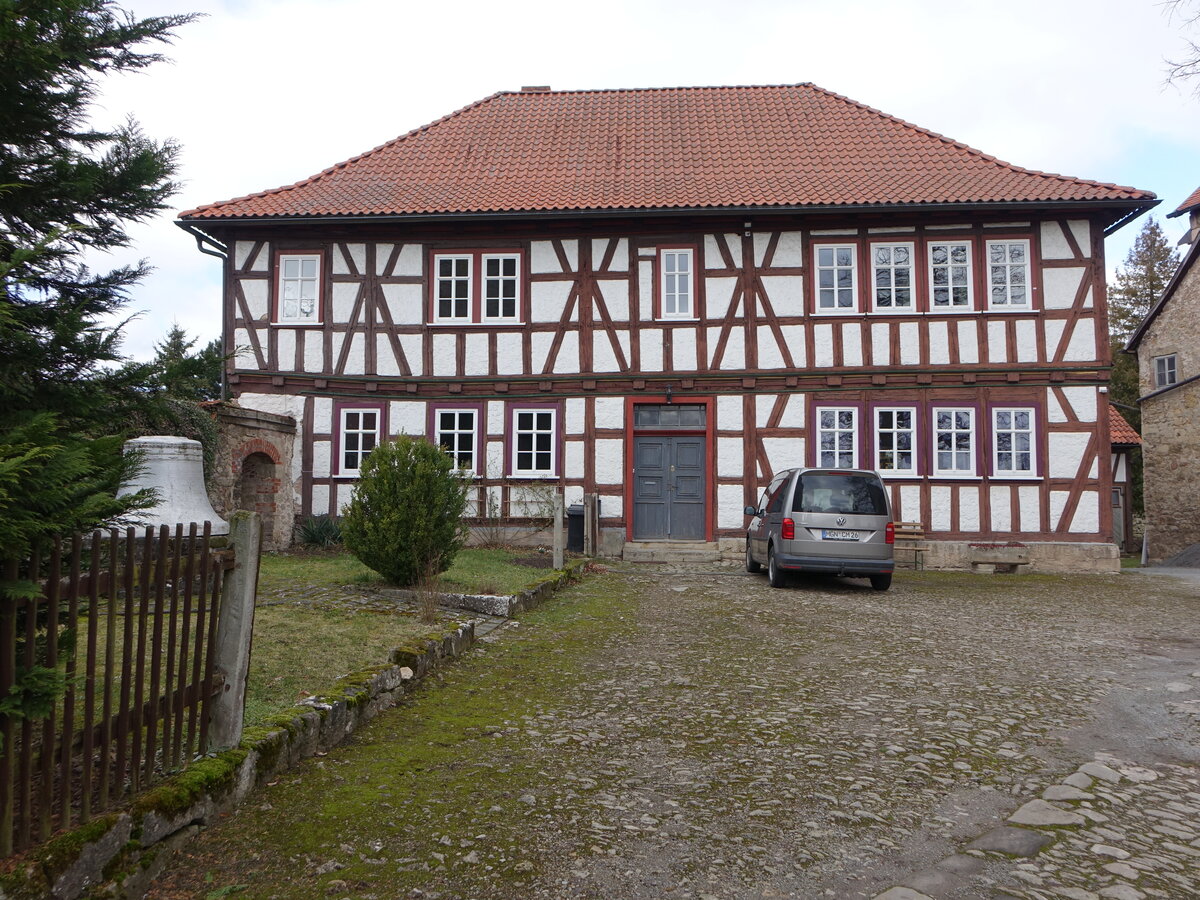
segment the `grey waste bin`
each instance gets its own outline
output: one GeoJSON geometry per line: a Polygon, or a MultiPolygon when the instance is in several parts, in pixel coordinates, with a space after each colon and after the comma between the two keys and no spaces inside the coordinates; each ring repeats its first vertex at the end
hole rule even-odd
{"type": "Polygon", "coordinates": [[[568,507],[566,512],[567,520],[567,539],[566,548],[568,552],[582,553],[584,549],[584,504],[573,504],[568,507]]]}

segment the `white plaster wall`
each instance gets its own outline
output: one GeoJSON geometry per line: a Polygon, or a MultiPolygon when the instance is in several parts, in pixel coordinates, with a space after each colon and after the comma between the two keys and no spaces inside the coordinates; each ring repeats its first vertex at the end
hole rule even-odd
{"type": "Polygon", "coordinates": [[[568,435],[583,435],[585,427],[585,400],[581,398],[569,398],[565,401],[564,426],[564,433],[568,435]]]}
{"type": "Polygon", "coordinates": [[[1110,465],[1114,473],[1113,480],[1115,484],[1119,484],[1123,483],[1127,480],[1126,463],[1124,455],[1113,453],[1111,456],[1110,465]]]}
{"type": "Polygon", "coordinates": [[[530,284],[531,312],[530,317],[533,322],[559,322],[563,316],[572,286],[571,281],[537,281],[530,284]]]}
{"type": "Polygon", "coordinates": [[[331,371],[340,358],[343,343],[346,338],[346,334],[335,332],[330,335],[330,357],[329,362],[331,371]]]}
{"type": "Polygon", "coordinates": [[[629,258],[628,239],[624,238],[619,238],[608,271],[628,271],[629,265],[629,258]]]}
{"type": "Polygon", "coordinates": [[[958,340],[959,362],[965,364],[975,364],[979,362],[978,343],[978,325],[975,320],[961,320],[956,323],[958,331],[958,340]]]}
{"type": "Polygon", "coordinates": [[[349,243],[345,248],[349,253],[358,272],[363,274],[366,270],[366,247],[365,243],[349,243]]]}
{"type": "MultiPolygon", "coordinates": [[[[716,278],[708,277],[705,282],[706,313],[709,319],[723,319],[728,315],[734,289],[736,285],[736,279],[730,278],[716,278]]],[[[642,290],[643,301],[645,298],[645,293],[649,288],[643,285],[642,290]]]]}
{"type": "Polygon", "coordinates": [[[1100,527],[1099,504],[1099,493],[1095,491],[1082,491],[1076,510],[1068,530],[1073,533],[1097,533],[1100,527]]]}
{"type": "Polygon", "coordinates": [[[652,321],[654,317],[654,300],[653,265],[652,258],[639,257],[637,271],[639,295],[639,316],[642,321],[652,321]]]}
{"type": "Polygon", "coordinates": [[[314,398],[313,409],[313,427],[315,433],[330,433],[333,429],[333,402],[331,398],[323,397],[314,398]]]}
{"type": "Polygon", "coordinates": [[[615,322],[629,321],[629,285],[627,280],[607,281],[599,282],[605,305],[611,319],[615,322]]]}
{"type": "Polygon", "coordinates": [[[777,473],[783,469],[801,466],[804,464],[804,441],[799,438],[776,437],[762,438],[763,447],[773,472],[777,473]]]}
{"type": "Polygon", "coordinates": [[[251,339],[248,329],[237,328],[234,332],[235,353],[234,358],[235,367],[241,369],[257,369],[257,362],[251,346],[251,339]]]}
{"type": "MultiPolygon", "coordinates": [[[[290,416],[296,420],[298,430],[303,418],[304,398],[292,395],[272,394],[244,393],[238,396],[238,404],[243,407],[281,415],[290,416]]],[[[296,458],[301,454],[295,453],[296,458]]]]}
{"type": "Polygon", "coordinates": [[[1097,417],[1097,391],[1095,387],[1079,386],[1068,386],[1061,389],[1077,418],[1083,422],[1095,422],[1097,417]]]}
{"type": "Polygon", "coordinates": [[[920,354],[919,325],[915,322],[903,322],[899,324],[900,340],[900,361],[902,365],[919,365],[921,361],[920,354]]]}
{"type": "Polygon", "coordinates": [[[1075,478],[1089,441],[1089,435],[1085,433],[1069,432],[1053,432],[1048,435],[1048,474],[1050,478],[1075,478]]]}
{"type": "Polygon", "coordinates": [[[394,377],[401,375],[401,370],[396,359],[392,346],[386,335],[376,333],[376,374],[386,377],[394,377]]]}
{"type": "Polygon", "coordinates": [[[316,516],[329,514],[329,485],[313,485],[311,489],[312,509],[312,514],[316,516]]]}
{"type": "Polygon", "coordinates": [[[357,481],[346,481],[337,484],[338,509],[339,514],[343,513],[352,500],[357,486],[357,481]]]}
{"type": "Polygon", "coordinates": [[[584,458],[585,448],[583,442],[568,440],[565,444],[564,474],[568,478],[584,478],[584,458]]]}
{"type": "Polygon", "coordinates": [[[1041,223],[1041,258],[1046,259],[1065,259],[1074,257],[1070,247],[1058,223],[1054,221],[1049,221],[1041,223]]]}
{"type": "Polygon", "coordinates": [[[1021,319],[1015,323],[1017,359],[1018,362],[1036,362],[1038,358],[1037,335],[1037,321],[1032,319],[1021,319]]]}
{"type": "Polygon", "coordinates": [[[332,318],[334,323],[346,323],[351,322],[355,303],[360,287],[359,283],[336,282],[332,286],[332,318]]]}
{"type": "Polygon", "coordinates": [[[959,526],[961,531],[968,532],[978,532],[980,528],[980,485],[964,485],[959,488],[959,526]]]}
{"type": "Polygon", "coordinates": [[[1053,423],[1060,423],[1068,421],[1067,417],[1062,409],[1052,388],[1046,388],[1047,421],[1053,423]]]}
{"type": "Polygon", "coordinates": [[[456,336],[452,334],[433,334],[433,352],[432,352],[434,376],[453,376],[457,374],[456,336]]]}
{"type": "Polygon", "coordinates": [[[249,253],[253,249],[255,241],[237,241],[234,245],[234,265],[237,270],[243,268],[249,253]]]}
{"type": "Polygon", "coordinates": [[[859,366],[863,365],[862,348],[862,338],[861,325],[857,322],[848,322],[841,325],[842,331],[843,353],[843,365],[850,366],[859,366]]]}
{"type": "Polygon", "coordinates": [[[419,334],[400,334],[399,339],[400,345],[413,376],[420,377],[425,376],[423,350],[423,336],[419,334]]]}
{"type": "Polygon", "coordinates": [[[672,363],[675,371],[693,371],[698,369],[698,361],[696,339],[696,329],[691,327],[675,328],[672,335],[672,363]]]}
{"type": "Polygon", "coordinates": [[[593,358],[592,371],[600,373],[619,371],[618,362],[609,333],[603,329],[598,329],[593,332],[593,358]]]}
{"type": "Polygon", "coordinates": [[[570,239],[561,242],[566,259],[571,271],[578,270],[579,250],[579,244],[578,240],[570,239]]]}
{"type": "Polygon", "coordinates": [[[386,274],[386,266],[395,244],[390,242],[376,243],[375,274],[381,276],[386,274]]]}
{"type": "Polygon", "coordinates": [[[396,264],[395,272],[396,276],[423,276],[425,254],[422,245],[414,243],[406,243],[402,248],[396,264]]]}
{"type": "Polygon", "coordinates": [[[1033,485],[1022,485],[1017,488],[1020,519],[1020,531],[1025,532],[1040,532],[1041,495],[1039,486],[1033,485]]]}
{"type": "Polygon", "coordinates": [[[814,366],[819,367],[829,367],[833,365],[833,326],[828,323],[819,323],[814,326],[814,366]]]}
{"type": "MultiPolygon", "coordinates": [[[[729,334],[720,367],[723,370],[737,370],[744,369],[746,365],[744,339],[745,333],[742,327],[734,327],[729,334]]],[[[709,351],[715,355],[717,343],[719,342],[720,328],[709,328],[709,351]]]]}
{"type": "Polygon", "coordinates": [[[802,232],[781,232],[772,264],[776,267],[803,267],[802,232]]]}
{"type": "Polygon", "coordinates": [[[608,494],[601,494],[600,507],[601,518],[622,518],[624,514],[623,505],[623,497],[620,495],[608,494]]]}
{"type": "Polygon", "coordinates": [[[1076,293],[1086,269],[1073,268],[1046,268],[1042,269],[1043,285],[1043,306],[1047,309],[1064,309],[1069,308],[1073,305],[1076,293]]]}
{"type": "Polygon", "coordinates": [[[722,477],[741,477],[743,473],[743,457],[744,441],[740,438],[717,438],[717,453],[718,457],[717,474],[722,477]]]}
{"type": "Polygon", "coordinates": [[[598,484],[613,485],[622,485],[625,481],[624,458],[624,441],[619,439],[597,439],[595,443],[594,463],[595,467],[595,479],[598,484]]]}
{"type": "Polygon", "coordinates": [[[427,406],[425,402],[417,401],[390,401],[388,411],[388,424],[389,434],[394,436],[403,434],[415,436],[425,436],[427,429],[427,406]]]}
{"type": "Polygon", "coordinates": [[[595,401],[594,413],[596,429],[624,428],[624,415],[625,405],[623,399],[618,397],[598,397],[595,401]]]}
{"type": "Polygon", "coordinates": [[[313,475],[316,477],[328,477],[331,473],[331,443],[328,441],[314,441],[313,446],[313,475]]]}
{"type": "Polygon", "coordinates": [[[897,520],[911,522],[921,522],[921,494],[919,485],[900,485],[900,501],[901,509],[897,515],[897,520]]]}
{"type": "Polygon", "coordinates": [[[762,267],[765,263],[766,250],[769,245],[771,236],[770,233],[756,232],[752,237],[755,266],[762,267]]]}
{"type": "Polygon", "coordinates": [[[774,408],[777,395],[758,395],[755,399],[755,423],[758,428],[762,428],[766,427],[770,416],[774,408]]]}
{"type": "Polygon", "coordinates": [[[744,505],[743,488],[739,485],[717,485],[717,528],[728,529],[742,528],[744,524],[744,517],[742,512],[744,505]]]}
{"type": "Polygon", "coordinates": [[[501,435],[506,433],[505,412],[505,403],[502,401],[489,401],[486,405],[486,429],[488,435],[501,435]]]}
{"type": "Polygon", "coordinates": [[[1046,337],[1046,345],[1047,359],[1049,360],[1054,358],[1065,327],[1065,320],[1052,320],[1048,319],[1043,321],[1046,337]]]}
{"type": "Polygon", "coordinates": [[[929,340],[929,363],[934,364],[946,364],[950,363],[949,348],[948,322],[934,320],[928,322],[929,340]]]}
{"type": "Polygon", "coordinates": [[[388,311],[393,323],[398,326],[423,324],[425,318],[422,286],[418,284],[383,284],[382,287],[388,311]]]}
{"type": "Polygon", "coordinates": [[[890,324],[883,322],[872,323],[872,361],[875,366],[889,365],[890,361],[890,324]]]}
{"type": "Polygon", "coordinates": [[[497,373],[502,375],[521,374],[523,370],[523,335],[518,332],[500,332],[497,336],[497,373]]]}
{"type": "MultiPolygon", "coordinates": [[[[717,243],[715,236],[705,235],[705,253],[706,263],[709,268],[725,268],[725,262],[717,243]]],[[[735,268],[739,268],[741,264],[741,236],[737,234],[725,234],[725,241],[735,268]]]]}
{"type": "Polygon", "coordinates": [[[758,367],[762,369],[771,369],[784,368],[785,364],[781,349],[772,329],[761,325],[756,331],[758,350],[758,367]]]}
{"type": "Polygon", "coordinates": [[[783,316],[796,316],[803,315],[804,309],[803,279],[799,276],[784,276],[762,275],[761,279],[764,288],[776,315],[783,316]]]}
{"type": "Polygon", "coordinates": [[[531,362],[533,374],[539,374],[543,372],[554,337],[553,333],[536,332],[531,335],[531,362]]]}
{"type": "Polygon", "coordinates": [[[1090,257],[1091,254],[1090,249],[1091,245],[1090,238],[1090,224],[1087,220],[1077,219],[1068,220],[1068,225],[1073,233],[1083,255],[1090,257]]]}
{"type": "Polygon", "coordinates": [[[250,316],[254,320],[266,320],[269,315],[268,283],[266,279],[252,278],[241,278],[240,282],[250,316]]]}
{"type": "Polygon", "coordinates": [[[994,532],[1007,532],[1015,530],[1012,526],[1011,517],[1011,486],[1005,485],[991,485],[990,492],[991,527],[994,532]]]}
{"type": "Polygon", "coordinates": [[[562,271],[558,258],[551,241],[532,241],[530,247],[530,270],[532,274],[539,274],[558,273],[562,271]]]}
{"type": "Polygon", "coordinates": [[[489,355],[488,336],[485,332],[466,334],[465,372],[466,376],[483,376],[488,374],[489,364],[489,355]]]}
{"type": "Polygon", "coordinates": [[[296,333],[294,329],[281,328],[276,330],[277,352],[278,370],[285,371],[294,369],[296,333]]]}
{"type": "Polygon", "coordinates": [[[806,336],[804,326],[800,325],[783,325],[781,329],[782,335],[792,359],[794,366],[799,369],[807,368],[808,364],[806,344],[806,336]]]}
{"type": "Polygon", "coordinates": [[[931,531],[948,531],[951,526],[951,503],[952,487],[943,485],[935,485],[930,488],[931,502],[931,531]]]}
{"type": "Polygon", "coordinates": [[[742,397],[734,395],[724,395],[717,398],[717,420],[716,427],[721,430],[742,429],[744,426],[742,412],[742,397]]]}
{"type": "Polygon", "coordinates": [[[1006,321],[992,321],[987,323],[988,345],[988,359],[990,363],[1007,362],[1006,331],[1006,321]]]}
{"type": "Polygon", "coordinates": [[[1070,361],[1090,361],[1096,359],[1095,319],[1082,317],[1076,321],[1063,360],[1070,361]]]}
{"type": "Polygon", "coordinates": [[[359,331],[349,336],[350,344],[350,349],[347,355],[344,371],[345,374],[354,375],[360,375],[365,374],[365,335],[359,331]]]}
{"type": "Polygon", "coordinates": [[[580,365],[578,331],[569,331],[564,333],[563,338],[553,370],[556,373],[575,374],[581,371],[580,365]]]}
{"type": "Polygon", "coordinates": [[[639,338],[640,344],[640,365],[642,370],[648,372],[657,372],[663,370],[663,334],[661,329],[649,328],[641,330],[639,338]]]}
{"type": "MultiPolygon", "coordinates": [[[[500,441],[489,441],[487,445],[486,468],[485,474],[492,478],[499,478],[503,476],[505,471],[504,444],[500,441]]],[[[494,487],[496,501],[498,505],[500,498],[499,489],[494,487]]]]}
{"type": "Polygon", "coordinates": [[[310,330],[305,333],[304,340],[304,347],[303,364],[305,372],[318,373],[325,371],[324,345],[322,333],[316,330],[310,330]]]}
{"type": "Polygon", "coordinates": [[[805,423],[805,404],[803,395],[790,395],[780,422],[780,426],[788,428],[803,428],[805,423]]]}

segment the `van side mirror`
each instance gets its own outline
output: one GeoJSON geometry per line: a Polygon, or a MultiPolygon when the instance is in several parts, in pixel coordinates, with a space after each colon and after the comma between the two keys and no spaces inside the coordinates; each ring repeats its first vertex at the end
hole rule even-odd
{"type": "Polygon", "coordinates": [[[748,516],[757,517],[762,516],[762,511],[753,506],[745,506],[744,509],[744,515],[748,516]]]}

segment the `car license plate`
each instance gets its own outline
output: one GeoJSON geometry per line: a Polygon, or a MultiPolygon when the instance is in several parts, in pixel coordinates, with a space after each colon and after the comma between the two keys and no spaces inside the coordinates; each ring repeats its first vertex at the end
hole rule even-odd
{"type": "Polygon", "coordinates": [[[824,540],[843,541],[859,541],[859,535],[858,531],[848,530],[822,529],[822,537],[824,540]]]}

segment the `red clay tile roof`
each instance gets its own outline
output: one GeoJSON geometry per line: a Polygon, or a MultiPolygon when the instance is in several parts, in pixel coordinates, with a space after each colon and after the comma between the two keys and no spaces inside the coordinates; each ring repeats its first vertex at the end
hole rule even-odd
{"type": "Polygon", "coordinates": [[[499,92],[299,183],[186,211],[180,217],[191,219],[645,209],[1083,201],[1152,201],[1153,192],[1023,169],[805,82],[799,85],[582,91],[499,92]]]}
{"type": "Polygon", "coordinates": [[[1200,207],[1200,188],[1198,188],[1172,212],[1167,214],[1167,217],[1175,217],[1186,213],[1195,208],[1200,207]]]}
{"type": "Polygon", "coordinates": [[[1139,434],[1130,426],[1116,407],[1110,404],[1109,407],[1110,443],[1114,445],[1140,445],[1142,441],[1139,434]]]}

